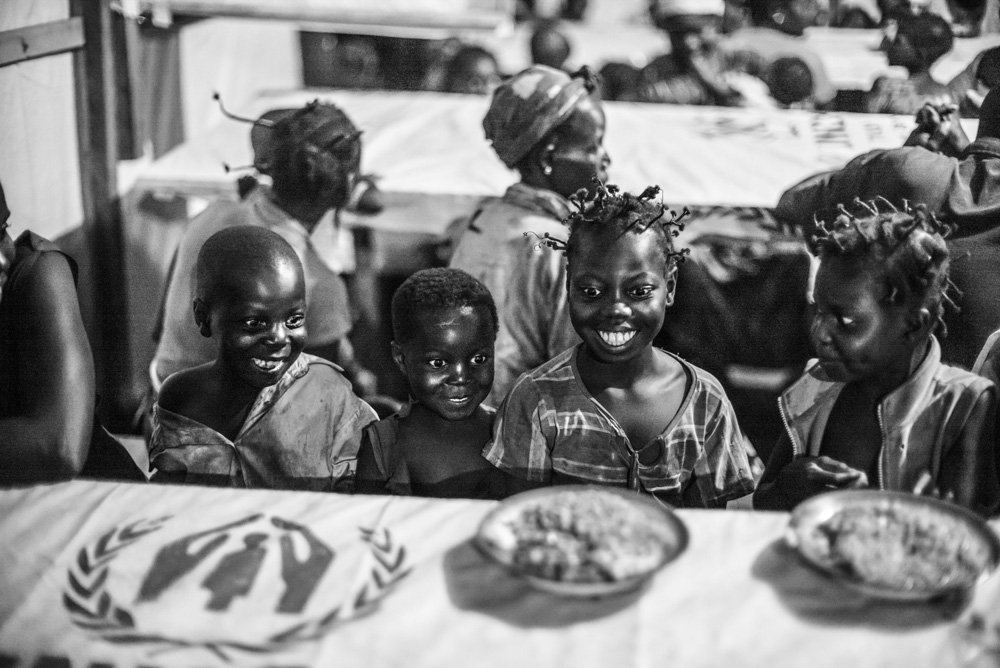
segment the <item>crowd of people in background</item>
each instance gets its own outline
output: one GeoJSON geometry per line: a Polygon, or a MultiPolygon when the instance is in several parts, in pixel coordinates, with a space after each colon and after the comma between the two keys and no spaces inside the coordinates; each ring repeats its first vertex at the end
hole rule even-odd
{"type": "MultiPolygon", "coordinates": [[[[683,104],[820,109],[870,113],[913,114],[927,101],[956,103],[963,115],[974,117],[988,85],[1000,76],[1000,52],[992,48],[979,55],[967,70],[950,81],[937,82],[931,75],[931,67],[953,48],[955,40],[1000,31],[1000,21],[987,12],[988,0],[702,0],[651,0],[648,19],[665,35],[665,52],[642,63],[615,61],[593,64],[600,67],[600,94],[606,100],[683,104]],[[822,62],[803,37],[808,28],[819,27],[881,30],[884,37],[879,47],[894,73],[880,76],[864,94],[838,94],[822,62]]],[[[465,43],[457,39],[437,41],[303,32],[307,84],[365,89],[417,90],[488,95],[506,75],[487,43],[465,43]]],[[[520,17],[530,29],[529,50],[530,62],[564,70],[573,60],[573,43],[565,26],[586,17],[586,2],[567,3],[554,15],[534,16],[532,2],[518,4],[520,17]]]]}

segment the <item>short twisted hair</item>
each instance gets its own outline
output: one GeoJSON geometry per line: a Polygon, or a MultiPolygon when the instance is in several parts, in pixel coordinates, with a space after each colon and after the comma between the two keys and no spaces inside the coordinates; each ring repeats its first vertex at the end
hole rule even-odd
{"type": "Polygon", "coordinates": [[[446,308],[470,306],[486,308],[490,316],[494,337],[498,331],[498,317],[494,299],[485,285],[464,271],[453,268],[432,268],[418,271],[405,280],[393,295],[391,305],[391,316],[394,340],[401,344],[411,340],[416,330],[416,320],[419,313],[446,308]]]}
{"type": "Polygon", "coordinates": [[[840,214],[830,225],[817,221],[819,231],[810,240],[810,251],[821,259],[833,257],[855,260],[876,268],[884,285],[886,302],[928,309],[943,333],[947,331],[942,319],[945,303],[958,310],[948,293],[954,287],[949,279],[950,257],[944,239],[952,229],[939,221],[922,203],[899,210],[885,199],[868,203],[856,199],[854,205],[860,209],[860,215],[854,215],[841,205],[840,214]],[[878,205],[881,201],[889,210],[880,212],[878,205]]]}
{"type": "MultiPolygon", "coordinates": [[[[667,271],[689,253],[688,249],[675,250],[673,240],[684,227],[682,220],[689,212],[686,208],[680,216],[667,208],[658,197],[660,190],[658,186],[650,186],[637,196],[623,191],[614,185],[597,182],[592,192],[582,188],[570,199],[577,208],[564,222],[569,227],[569,236],[562,248],[566,254],[568,269],[572,270],[573,256],[590,232],[613,232],[620,236],[650,232],[656,235],[658,246],[662,252],[667,271]]],[[[552,247],[559,248],[558,243],[552,247]]]]}

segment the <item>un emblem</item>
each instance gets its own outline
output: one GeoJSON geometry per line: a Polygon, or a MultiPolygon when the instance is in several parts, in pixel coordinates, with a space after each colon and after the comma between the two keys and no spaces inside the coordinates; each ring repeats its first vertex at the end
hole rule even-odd
{"type": "Polygon", "coordinates": [[[145,644],[159,651],[206,651],[227,662],[243,651],[256,654],[282,651],[300,643],[314,641],[353,618],[371,611],[409,572],[405,548],[395,543],[388,529],[362,529],[340,549],[348,558],[338,559],[337,551],[308,527],[281,517],[259,513],[192,529],[191,522],[171,522],[172,516],[141,520],[113,528],[81,548],[68,569],[62,602],[75,626],[112,644],[145,644]],[[361,545],[366,549],[349,549],[361,545]]]}

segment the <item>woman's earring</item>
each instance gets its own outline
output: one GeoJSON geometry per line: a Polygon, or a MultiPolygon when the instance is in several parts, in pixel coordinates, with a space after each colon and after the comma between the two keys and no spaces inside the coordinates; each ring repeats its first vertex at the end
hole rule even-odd
{"type": "Polygon", "coordinates": [[[543,173],[547,176],[552,174],[552,166],[548,164],[547,164],[543,166],[543,173]]]}

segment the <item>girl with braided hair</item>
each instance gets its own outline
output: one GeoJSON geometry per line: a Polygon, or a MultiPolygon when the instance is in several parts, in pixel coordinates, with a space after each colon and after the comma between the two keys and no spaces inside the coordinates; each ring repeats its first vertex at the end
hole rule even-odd
{"type": "Polygon", "coordinates": [[[810,247],[820,261],[814,292],[815,308],[811,336],[818,358],[808,364],[805,374],[780,397],[778,404],[787,428],[774,449],[753,501],[756,508],[788,510],[807,497],[832,489],[865,487],[920,492],[930,483],[938,495],[953,496],[958,503],[986,516],[997,512],[1000,496],[995,462],[997,390],[992,383],[969,372],[940,363],[940,346],[933,332],[939,327],[948,296],[949,253],[942,236],[948,232],[921,204],[912,210],[881,212],[871,203],[865,217],[853,217],[843,208],[831,227],[821,226],[810,247]]]}
{"type": "Polygon", "coordinates": [[[687,507],[724,507],[728,501],[752,493],[754,482],[742,434],[732,407],[718,381],[708,373],[651,345],[673,300],[677,277],[676,264],[685,253],[674,251],[673,240],[680,219],[660,204],[655,186],[636,196],[599,183],[593,198],[584,192],[573,197],[578,210],[568,218],[569,236],[565,244],[545,234],[542,243],[566,252],[569,319],[582,342],[520,377],[498,411],[492,439],[482,454],[493,464],[509,474],[509,491],[572,482],[617,486],[647,493],[671,505],[687,507]]]}

